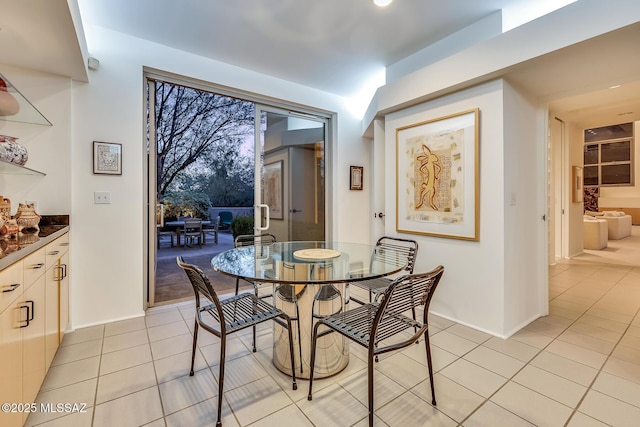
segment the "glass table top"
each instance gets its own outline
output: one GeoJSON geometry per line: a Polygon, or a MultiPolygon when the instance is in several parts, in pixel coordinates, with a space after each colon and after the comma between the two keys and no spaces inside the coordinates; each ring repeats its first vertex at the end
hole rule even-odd
{"type": "Polygon", "coordinates": [[[381,277],[396,273],[406,266],[406,256],[389,249],[381,248],[371,245],[341,242],[309,241],[281,242],[265,245],[239,247],[223,252],[212,258],[211,263],[214,270],[220,273],[253,281],[279,283],[306,283],[323,284],[362,280],[381,277]]]}

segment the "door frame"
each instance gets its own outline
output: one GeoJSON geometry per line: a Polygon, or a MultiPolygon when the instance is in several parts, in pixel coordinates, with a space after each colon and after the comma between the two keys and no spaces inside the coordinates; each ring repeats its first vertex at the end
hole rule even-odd
{"type": "Polygon", "coordinates": [[[146,244],[143,253],[144,261],[147,266],[143,273],[144,287],[144,310],[155,305],[155,290],[156,242],[155,207],[157,202],[155,191],[156,169],[155,131],[153,120],[148,121],[146,107],[154,102],[153,90],[149,89],[149,99],[147,99],[147,88],[152,86],[150,82],[157,80],[240,99],[254,103],[257,111],[259,106],[271,109],[280,109],[288,114],[297,115],[308,118],[321,118],[326,121],[325,126],[325,236],[332,236],[334,227],[331,214],[334,210],[333,197],[333,164],[335,160],[334,155],[333,142],[337,140],[337,113],[247,91],[176,74],[149,67],[143,67],[143,135],[147,136],[147,143],[143,145],[143,164],[144,184],[147,189],[147,197],[143,201],[145,214],[143,218],[146,244]]]}

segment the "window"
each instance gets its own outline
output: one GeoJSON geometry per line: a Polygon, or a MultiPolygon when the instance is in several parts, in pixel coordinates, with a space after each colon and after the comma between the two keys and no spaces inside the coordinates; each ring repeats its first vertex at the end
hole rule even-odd
{"type": "Polygon", "coordinates": [[[584,130],[584,186],[628,186],[633,185],[633,165],[634,161],[633,154],[633,123],[622,124],[584,130]]]}

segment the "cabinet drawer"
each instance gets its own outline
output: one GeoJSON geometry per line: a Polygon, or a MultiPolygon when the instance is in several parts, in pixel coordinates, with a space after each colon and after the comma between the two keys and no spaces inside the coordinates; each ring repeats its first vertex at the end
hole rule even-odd
{"type": "Polygon", "coordinates": [[[32,283],[45,272],[46,252],[46,247],[40,249],[29,255],[23,259],[23,275],[24,286],[26,290],[32,283]]]}
{"type": "Polygon", "coordinates": [[[67,233],[50,243],[46,247],[46,268],[48,269],[52,266],[56,264],[57,260],[65,253],[68,252],[69,240],[69,234],[67,233]]]}
{"type": "Polygon", "coordinates": [[[23,262],[19,261],[6,268],[0,272],[0,313],[21,295],[23,290],[23,262]]]}

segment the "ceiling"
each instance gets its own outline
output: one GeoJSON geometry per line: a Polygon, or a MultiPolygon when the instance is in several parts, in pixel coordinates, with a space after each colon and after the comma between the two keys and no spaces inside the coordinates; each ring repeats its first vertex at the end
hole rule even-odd
{"type": "Polygon", "coordinates": [[[240,2],[225,0],[79,0],[83,21],[185,51],[336,94],[349,96],[355,93],[377,71],[507,6],[528,3],[533,0],[447,0],[446,4],[441,0],[397,0],[385,8],[376,7],[371,0],[244,0],[240,2]]]}
{"type": "MultiPolygon", "coordinates": [[[[84,35],[81,24],[89,28],[89,23],[328,92],[348,97],[358,92],[373,73],[501,9],[522,6],[535,0],[397,0],[386,8],[375,7],[371,0],[244,0],[240,2],[224,0],[76,0],[0,0],[0,63],[66,76],[86,82],[87,75],[83,51],[84,35]],[[76,5],[82,16],[82,24],[74,16],[76,5]]],[[[620,113],[633,111],[628,120],[640,120],[640,84],[634,82],[640,74],[640,56],[636,53],[640,40],[640,30],[634,26],[527,62],[504,72],[505,76],[525,90],[549,100],[553,112],[581,123],[593,120],[593,116],[621,119],[620,113]],[[625,84],[620,90],[608,90],[605,85],[616,80],[625,84]],[[611,43],[622,47],[610,50],[611,43]]]]}

